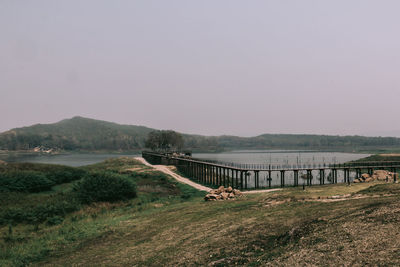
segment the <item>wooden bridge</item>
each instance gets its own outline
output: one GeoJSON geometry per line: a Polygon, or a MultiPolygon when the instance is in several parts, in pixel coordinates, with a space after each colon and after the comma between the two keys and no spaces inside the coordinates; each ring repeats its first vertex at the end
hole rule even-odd
{"type": "Polygon", "coordinates": [[[341,182],[350,184],[353,179],[361,177],[362,173],[366,172],[372,175],[375,170],[388,170],[395,173],[400,167],[400,162],[396,161],[374,162],[366,162],[335,164],[285,164],[281,165],[273,164],[241,164],[220,162],[173,155],[146,151],[142,151],[142,155],[150,164],[169,165],[176,166],[177,170],[186,176],[200,183],[213,186],[231,186],[238,189],[261,188],[265,188],[306,185],[310,186],[314,184],[318,184],[322,185],[327,182],[333,184],[341,182]],[[264,184],[260,183],[260,173],[264,173],[264,184]],[[338,182],[338,172],[343,175],[338,182]],[[275,172],[278,181],[272,179],[275,172]],[[313,179],[315,173],[317,174],[318,179],[313,179]],[[303,183],[299,183],[299,178],[303,179],[303,183]],[[292,179],[288,179],[289,174],[292,179]]]}

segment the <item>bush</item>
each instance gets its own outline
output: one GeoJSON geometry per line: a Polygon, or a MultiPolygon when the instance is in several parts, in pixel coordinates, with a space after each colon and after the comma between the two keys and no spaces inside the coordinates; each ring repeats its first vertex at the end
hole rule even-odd
{"type": "MultiPolygon", "coordinates": [[[[4,225],[8,223],[16,224],[19,223],[27,223],[31,224],[40,223],[45,221],[50,218],[59,217],[57,218],[62,218],[69,213],[80,209],[80,204],[70,195],[61,193],[48,200],[46,203],[45,203],[29,207],[14,207],[6,209],[0,211],[0,225],[4,225]]],[[[55,219],[50,219],[50,223],[54,222],[55,219]]]]}
{"type": "Polygon", "coordinates": [[[9,163],[5,166],[0,165],[0,172],[12,172],[31,171],[43,174],[50,180],[57,184],[65,183],[80,179],[86,174],[85,170],[81,168],[77,168],[68,166],[48,164],[28,163],[9,163]]]}
{"type": "Polygon", "coordinates": [[[33,192],[39,192],[43,191],[48,190],[54,185],[54,182],[50,180],[43,174],[38,172],[32,171],[10,171],[6,172],[0,172],[0,192],[3,191],[33,192]]]}
{"type": "Polygon", "coordinates": [[[47,224],[51,226],[52,225],[56,225],[61,224],[64,220],[64,218],[60,216],[54,216],[47,219],[47,224]]]}
{"type": "Polygon", "coordinates": [[[95,172],[85,176],[82,180],[78,181],[74,186],[74,190],[78,198],[84,203],[88,203],[100,201],[106,201],[110,202],[129,199],[130,198],[136,197],[136,188],[134,183],[128,178],[122,175],[117,174],[110,172],[95,172]]]}
{"type": "Polygon", "coordinates": [[[46,175],[47,178],[52,181],[56,184],[66,183],[74,181],[79,179],[86,175],[86,171],[85,171],[81,169],[67,168],[63,168],[65,169],[61,169],[48,172],[46,175]]]}

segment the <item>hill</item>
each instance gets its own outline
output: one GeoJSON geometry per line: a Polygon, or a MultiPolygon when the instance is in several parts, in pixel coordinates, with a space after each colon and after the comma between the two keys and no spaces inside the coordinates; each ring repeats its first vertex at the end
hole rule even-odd
{"type": "Polygon", "coordinates": [[[30,150],[39,146],[49,148],[57,148],[65,150],[87,150],[91,151],[102,150],[134,150],[143,147],[145,139],[148,133],[154,130],[143,126],[124,125],[98,120],[91,119],[80,117],[75,117],[71,119],[66,119],[54,124],[37,124],[29,127],[17,128],[11,130],[0,134],[0,149],[13,150],[30,150]]]}
{"type": "MultiPolygon", "coordinates": [[[[223,266],[349,266],[398,266],[400,262],[399,256],[400,184],[377,182],[351,185],[339,184],[298,188],[285,188],[280,191],[246,195],[235,200],[205,202],[202,197],[204,193],[194,190],[130,158],[120,158],[81,168],[71,168],[76,171],[95,172],[105,170],[124,176],[136,183],[138,194],[136,198],[115,202],[97,202],[90,205],[71,201],[74,197],[73,184],[67,183],[54,186],[49,191],[37,192],[3,192],[0,197],[3,208],[0,215],[0,266],[223,266]]],[[[35,171],[45,174],[72,169],[61,166],[14,164],[3,168],[35,171]]]]}
{"type": "MultiPolygon", "coordinates": [[[[28,127],[16,128],[0,134],[0,150],[31,150],[38,146],[47,149],[53,148],[70,151],[132,151],[144,148],[144,142],[149,132],[156,130],[144,126],[124,125],[81,117],[69,118],[53,124],[38,124],[28,127]]],[[[359,151],[400,151],[400,138],[390,137],[339,136],[292,134],[265,134],[253,137],[224,136],[207,136],[183,134],[186,149],[191,149],[195,151],[221,151],[239,149],[289,149],[312,150],[359,151]]]]}

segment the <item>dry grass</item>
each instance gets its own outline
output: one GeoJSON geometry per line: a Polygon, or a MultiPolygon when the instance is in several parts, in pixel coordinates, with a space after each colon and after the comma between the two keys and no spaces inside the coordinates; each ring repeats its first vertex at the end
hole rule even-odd
{"type": "MultiPolygon", "coordinates": [[[[329,196],[359,193],[368,186],[363,184],[348,187],[339,185],[308,188],[308,192],[316,201],[301,201],[305,194],[301,189],[287,189],[277,193],[249,195],[239,200],[220,202],[204,202],[199,199],[181,203],[153,206],[153,208],[127,217],[121,214],[113,216],[119,223],[111,228],[112,233],[87,243],[77,251],[65,254],[59,258],[52,258],[48,261],[38,265],[113,266],[205,266],[249,265],[298,266],[311,265],[325,266],[400,265],[400,231],[398,224],[400,217],[400,199],[398,195],[385,196],[379,187],[380,193],[373,198],[368,197],[374,188],[367,192],[365,198],[350,198],[344,201],[326,203],[318,201],[318,196],[329,196]],[[266,199],[274,199],[280,203],[271,206],[265,205],[266,199]]],[[[400,189],[400,185],[386,185],[392,189],[400,189]]]]}

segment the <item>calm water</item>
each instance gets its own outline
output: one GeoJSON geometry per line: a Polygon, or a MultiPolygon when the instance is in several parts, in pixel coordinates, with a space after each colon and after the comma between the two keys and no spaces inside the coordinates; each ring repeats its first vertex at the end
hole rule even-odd
{"type": "MultiPolygon", "coordinates": [[[[217,160],[223,162],[249,164],[298,164],[343,163],[349,161],[358,159],[369,156],[369,154],[361,154],[330,152],[300,151],[290,151],[276,150],[262,151],[258,150],[256,151],[237,151],[221,153],[194,153],[193,157],[201,159],[217,160]]],[[[135,154],[77,154],[55,155],[10,154],[12,155],[0,154],[0,160],[4,160],[10,162],[24,162],[41,163],[58,164],[72,166],[81,166],[88,165],[100,162],[110,158],[125,157],[135,157],[141,155],[139,153],[135,154]]],[[[280,177],[278,172],[273,172],[272,179],[272,186],[280,185],[280,177]]],[[[266,187],[268,184],[266,172],[260,172],[260,185],[266,187]]],[[[288,172],[284,182],[288,185],[292,185],[294,179],[293,172],[288,172]]],[[[254,187],[254,174],[250,173],[248,177],[247,176],[249,188],[254,187]]],[[[319,172],[314,170],[312,184],[319,184],[319,172]]],[[[338,182],[342,182],[344,175],[339,170],[338,175],[338,182]]],[[[326,172],[327,178],[330,174],[329,171],[326,172]]],[[[351,173],[352,178],[355,174],[351,173]]]]}
{"type": "Polygon", "coordinates": [[[221,153],[194,153],[193,157],[201,159],[208,159],[231,163],[256,164],[297,164],[342,163],[363,158],[369,156],[369,154],[355,154],[351,153],[329,152],[301,151],[273,150],[242,150],[240,151],[236,151],[221,153]]]}
{"type": "MultiPolygon", "coordinates": [[[[291,165],[296,164],[317,164],[344,163],[350,161],[355,160],[369,156],[371,154],[355,154],[351,153],[329,152],[301,151],[285,151],[281,150],[257,151],[252,151],[237,151],[213,154],[211,153],[199,153],[193,154],[193,157],[201,159],[207,159],[231,163],[254,164],[260,164],[283,165],[287,164],[291,165]]],[[[272,171],[272,177],[271,186],[280,186],[280,173],[276,171],[272,171]]],[[[267,172],[260,172],[260,187],[268,187],[268,176],[267,172]]],[[[285,177],[285,185],[293,185],[294,181],[294,172],[286,172],[285,177]]],[[[250,172],[247,178],[248,188],[254,188],[254,173],[250,172]]],[[[312,180],[312,184],[319,184],[320,182],[319,171],[312,171],[313,178],[312,180]]],[[[344,172],[339,170],[338,173],[338,182],[344,182],[344,172]]],[[[331,173],[328,169],[326,172],[326,183],[330,182],[331,173]]],[[[355,172],[350,172],[350,180],[354,179],[356,175],[355,172]]],[[[306,182],[299,178],[299,185],[306,182]]],[[[306,171],[300,171],[299,175],[305,175],[306,171]]]]}
{"type": "MultiPolygon", "coordinates": [[[[296,164],[341,163],[369,156],[369,154],[356,154],[350,153],[328,152],[298,151],[269,150],[267,151],[257,150],[253,151],[249,150],[245,151],[238,151],[219,153],[194,153],[193,157],[201,159],[208,159],[231,163],[256,164],[296,164]]],[[[41,163],[58,164],[72,166],[82,166],[97,163],[109,158],[126,157],[135,157],[141,155],[138,153],[135,154],[76,154],[54,155],[20,154],[0,154],[0,159],[10,162],[24,162],[41,163]]]]}

